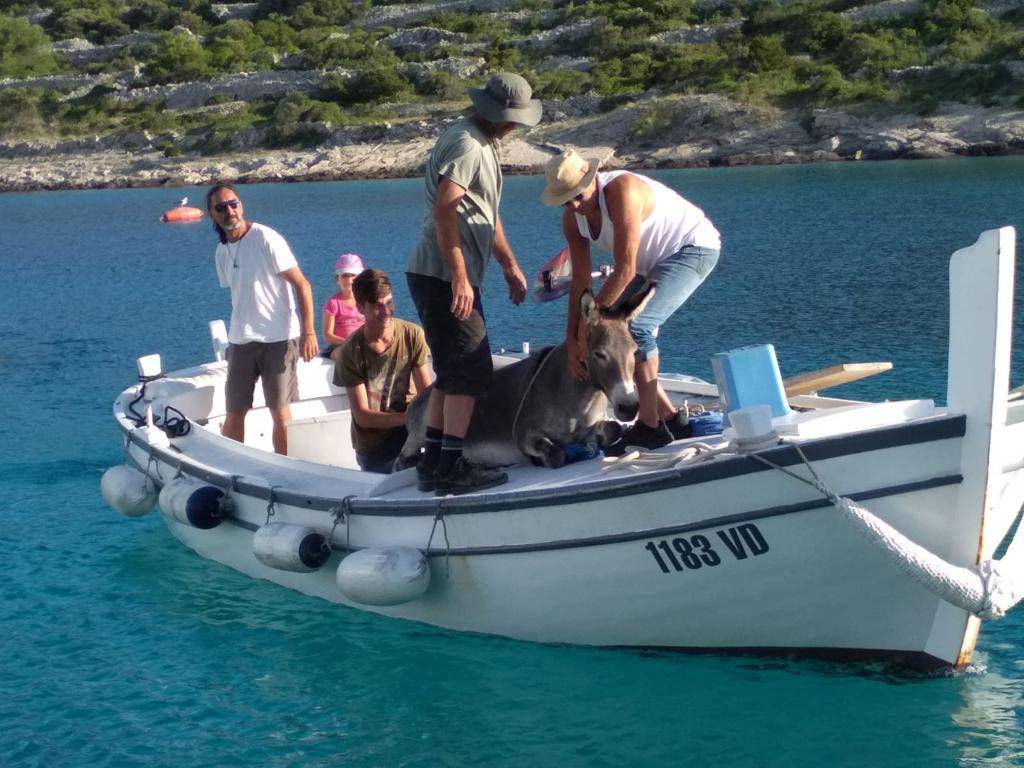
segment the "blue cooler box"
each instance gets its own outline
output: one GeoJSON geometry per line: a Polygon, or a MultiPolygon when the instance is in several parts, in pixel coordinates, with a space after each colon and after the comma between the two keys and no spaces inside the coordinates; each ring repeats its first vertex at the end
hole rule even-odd
{"type": "Polygon", "coordinates": [[[770,405],[773,418],[790,413],[773,345],[763,344],[744,347],[712,355],[711,364],[725,412],[755,405],[770,405]]]}

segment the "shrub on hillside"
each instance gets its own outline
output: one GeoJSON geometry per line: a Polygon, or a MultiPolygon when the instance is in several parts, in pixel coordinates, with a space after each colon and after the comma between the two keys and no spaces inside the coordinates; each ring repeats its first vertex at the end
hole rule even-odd
{"type": "Polygon", "coordinates": [[[57,0],[52,5],[53,13],[46,21],[55,39],[85,38],[94,43],[105,43],[130,31],[130,26],[121,19],[121,7],[107,0],[57,0]]]}
{"type": "Polygon", "coordinates": [[[534,95],[539,98],[546,99],[563,99],[583,93],[589,90],[591,86],[591,78],[589,74],[584,72],[566,69],[554,69],[538,73],[530,78],[534,85],[534,95]]]}
{"type": "Polygon", "coordinates": [[[20,78],[54,73],[59,69],[49,38],[41,28],[21,18],[12,18],[0,15],[0,77],[11,77],[20,78]]]}
{"type": "Polygon", "coordinates": [[[43,133],[44,123],[39,104],[41,91],[37,89],[8,89],[0,92],[0,140],[14,140],[34,137],[43,133]]]}
{"type": "Polygon", "coordinates": [[[261,0],[258,11],[258,16],[265,17],[275,13],[290,17],[292,24],[300,29],[328,26],[341,26],[350,22],[368,7],[368,0],[261,0]]]}
{"type": "Polygon", "coordinates": [[[847,76],[858,74],[869,79],[883,77],[888,70],[899,69],[926,64],[927,59],[924,48],[915,31],[907,29],[898,31],[882,30],[875,35],[859,32],[854,34],[842,41],[829,59],[847,76]]]}
{"type": "Polygon", "coordinates": [[[262,37],[258,35],[250,22],[241,20],[230,20],[215,28],[206,38],[205,46],[209,54],[209,64],[212,69],[221,72],[234,72],[258,69],[270,69],[273,65],[273,52],[267,49],[262,37]]]}
{"type": "Polygon", "coordinates": [[[434,97],[439,100],[446,101],[465,98],[466,94],[466,86],[464,82],[450,74],[442,71],[437,71],[428,73],[417,78],[414,83],[416,93],[422,96],[434,97]]]}
{"type": "Polygon", "coordinates": [[[142,54],[147,76],[156,83],[184,82],[208,77],[212,72],[210,61],[210,53],[193,37],[186,34],[162,33],[154,43],[144,47],[142,54]]]}
{"type": "Polygon", "coordinates": [[[374,103],[410,95],[415,89],[400,67],[384,65],[362,70],[349,79],[337,79],[331,83],[331,97],[339,103],[349,105],[374,103]]]}
{"type": "Polygon", "coordinates": [[[312,124],[323,124],[330,128],[342,126],[346,123],[346,117],[337,104],[313,99],[301,94],[291,94],[278,102],[269,121],[270,134],[269,139],[274,146],[301,145],[315,144],[323,138],[320,132],[312,129],[312,124]]]}

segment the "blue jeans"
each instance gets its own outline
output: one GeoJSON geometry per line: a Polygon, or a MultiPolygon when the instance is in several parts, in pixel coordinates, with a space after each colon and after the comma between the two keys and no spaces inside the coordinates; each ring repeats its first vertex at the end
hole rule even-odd
{"type": "Polygon", "coordinates": [[[686,246],[656,265],[647,275],[636,275],[624,291],[619,302],[639,293],[649,282],[657,285],[654,296],[639,314],[630,322],[630,332],[638,347],[636,355],[639,361],[646,361],[658,353],[656,338],[660,327],[690,296],[712,271],[718,262],[719,250],[693,246],[686,246]]]}

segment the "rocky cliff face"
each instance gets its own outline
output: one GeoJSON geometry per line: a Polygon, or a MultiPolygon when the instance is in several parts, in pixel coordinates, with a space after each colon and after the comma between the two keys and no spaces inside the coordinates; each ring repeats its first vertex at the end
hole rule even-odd
{"type": "MultiPolygon", "coordinates": [[[[819,110],[810,113],[748,106],[719,95],[661,95],[652,91],[607,112],[597,93],[582,93],[567,99],[545,101],[544,121],[538,127],[509,139],[503,156],[510,172],[537,173],[553,151],[566,145],[603,158],[609,166],[674,167],[1008,154],[1024,151],[1024,112],[1016,108],[933,104],[928,115],[900,112],[819,110]]],[[[264,150],[268,128],[240,128],[225,144],[231,151],[215,157],[201,157],[202,137],[141,131],[56,142],[0,141],[0,190],[17,190],[152,185],[203,184],[216,179],[251,181],[393,177],[418,175],[435,136],[469,103],[460,102],[392,106],[393,120],[378,125],[335,128],[321,122],[301,125],[319,144],[310,150],[264,150]],[[169,145],[184,154],[165,157],[169,145]]],[[[101,85],[112,99],[186,113],[238,110],[249,100],[299,93],[311,94],[358,74],[348,69],[314,70],[301,52],[277,61],[273,71],[224,75],[201,81],[147,86],[138,71],[0,80],[0,89],[33,88],[62,91],[64,99],[76,98],[101,85]]],[[[408,79],[417,83],[440,72],[462,80],[485,70],[483,52],[463,34],[421,24],[441,12],[485,15],[505,22],[530,17],[518,0],[446,0],[442,2],[374,5],[357,22],[362,29],[396,28],[377,43],[405,56],[408,79]],[[460,51],[459,57],[424,61],[439,45],[460,51]]],[[[548,18],[539,30],[504,42],[535,57],[538,71],[589,72],[597,60],[592,51],[575,51],[572,46],[591,32],[599,20],[585,17],[563,25],[548,18]]],[[[77,39],[59,41],[55,47],[69,62],[88,65],[109,61],[121,52],[152,41],[151,33],[135,32],[99,46],[77,39]]],[[[651,43],[703,44],[736,32],[742,21],[734,18],[716,23],[690,26],[653,35],[651,43]]],[[[883,0],[843,11],[855,23],[906,16],[920,9],[920,0],[883,0]]],[[[254,18],[257,3],[225,3],[211,7],[221,20],[254,18]]],[[[888,73],[890,80],[904,82],[929,77],[935,67],[913,67],[888,73]]],[[[1024,0],[987,0],[982,10],[998,16],[1024,7],[1024,0]]],[[[999,63],[1018,85],[1024,80],[1024,61],[999,63]]],[[[699,8],[731,7],[729,0],[697,0],[699,8]]]]}
{"type": "MultiPolygon", "coordinates": [[[[1024,112],[950,105],[933,115],[894,114],[883,117],[860,116],[836,110],[816,110],[809,119],[777,110],[754,109],[715,95],[643,100],[606,113],[586,114],[585,99],[546,104],[546,112],[557,116],[526,132],[514,134],[504,143],[503,160],[509,173],[539,173],[551,153],[564,146],[574,146],[585,155],[601,157],[607,166],[653,168],[938,157],[1024,153],[1024,112]]],[[[352,128],[326,132],[323,146],[310,150],[247,150],[209,158],[185,157],[169,158],[152,148],[158,137],[139,135],[133,141],[81,140],[51,146],[27,143],[0,148],[0,189],[15,190],[204,184],[217,180],[258,182],[418,176],[435,138],[452,118],[431,118],[389,127],[352,128]]]]}

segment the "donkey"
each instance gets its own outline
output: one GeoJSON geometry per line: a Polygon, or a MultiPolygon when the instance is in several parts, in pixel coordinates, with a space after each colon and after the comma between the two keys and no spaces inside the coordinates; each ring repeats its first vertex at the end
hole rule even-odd
{"type": "MultiPolygon", "coordinates": [[[[464,455],[470,462],[492,466],[510,465],[527,459],[554,469],[566,463],[563,446],[573,443],[607,445],[618,437],[618,424],[606,421],[609,401],[617,420],[629,421],[637,416],[639,401],[633,378],[636,346],[629,333],[628,324],[654,294],[654,286],[612,310],[599,310],[589,289],[580,298],[581,320],[586,324],[588,341],[587,378],[581,382],[571,374],[565,343],[545,349],[515,363],[495,370],[488,394],[477,400],[465,440],[464,455]]],[[[397,460],[396,467],[415,465],[424,442],[426,405],[430,387],[411,402],[406,421],[409,436],[397,460]]]]}

